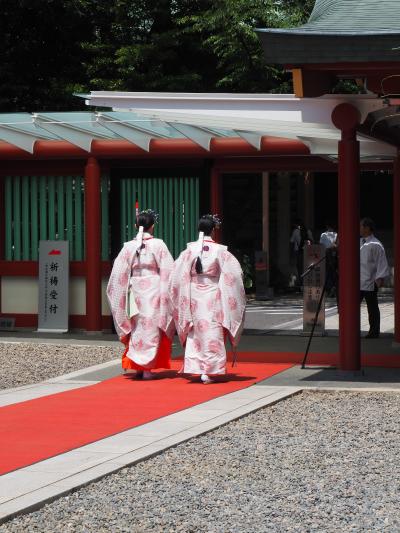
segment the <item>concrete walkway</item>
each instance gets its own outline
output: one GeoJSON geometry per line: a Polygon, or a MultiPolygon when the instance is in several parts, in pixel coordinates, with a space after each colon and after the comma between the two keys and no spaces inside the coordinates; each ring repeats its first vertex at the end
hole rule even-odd
{"type": "MultiPolygon", "coordinates": [[[[182,442],[212,430],[263,407],[270,405],[299,392],[299,388],[290,386],[258,388],[252,386],[245,389],[205,402],[154,421],[120,433],[1,476],[0,481],[0,523],[10,519],[18,514],[31,511],[77,488],[99,479],[106,475],[148,458],[182,442]]],[[[43,383],[0,392],[0,405],[3,406],[93,384],[121,372],[120,361],[116,360],[56,378],[43,383]]]]}
{"type": "MultiPolygon", "coordinates": [[[[262,332],[271,335],[289,334],[296,335],[302,333],[303,323],[303,303],[301,295],[294,295],[290,297],[277,298],[273,300],[264,302],[250,301],[247,307],[246,312],[245,329],[256,334],[262,332]]],[[[379,294],[379,304],[381,315],[381,332],[384,334],[393,334],[394,328],[394,306],[392,294],[379,294]]],[[[326,316],[325,323],[326,334],[329,336],[338,336],[339,330],[339,320],[337,304],[335,299],[330,298],[326,300],[325,309],[326,316]]],[[[365,302],[361,306],[361,333],[366,334],[369,328],[367,308],[365,302]]]]}

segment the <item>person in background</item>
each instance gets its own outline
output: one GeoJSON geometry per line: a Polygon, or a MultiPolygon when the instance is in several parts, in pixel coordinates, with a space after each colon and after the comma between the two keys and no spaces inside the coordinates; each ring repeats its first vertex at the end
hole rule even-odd
{"type": "Polygon", "coordinates": [[[138,213],[136,224],[139,234],[132,240],[125,243],[114,263],[107,288],[107,294],[116,330],[121,342],[126,346],[122,359],[123,370],[134,369],[138,378],[152,379],[152,369],[161,368],[170,368],[172,338],[174,330],[171,304],[168,291],[169,280],[173,265],[173,259],[164,241],[153,237],[154,228],[158,215],[151,209],[138,213]]]}
{"type": "Polygon", "coordinates": [[[326,228],[325,232],[322,233],[320,237],[320,244],[324,245],[325,248],[328,249],[336,246],[337,236],[337,232],[336,232],[332,223],[328,222],[327,224],[326,222],[326,228]]]}
{"type": "Polygon", "coordinates": [[[295,256],[296,263],[297,275],[298,286],[302,288],[303,282],[301,276],[303,272],[304,262],[304,255],[303,253],[305,245],[309,245],[313,243],[313,236],[311,230],[307,229],[303,222],[299,219],[297,219],[293,230],[290,239],[290,243],[292,243],[295,256]]]}
{"type": "Polygon", "coordinates": [[[225,335],[228,335],[233,346],[237,346],[242,332],[246,300],[242,277],[242,269],[236,258],[228,251],[226,246],[216,243],[213,239],[214,229],[221,223],[216,215],[203,215],[198,222],[199,240],[187,244],[187,248],[183,251],[175,262],[174,269],[171,276],[170,293],[173,304],[175,324],[181,342],[185,349],[183,373],[199,375],[203,384],[213,383],[213,376],[226,373],[226,360],[225,335]]]}
{"type": "Polygon", "coordinates": [[[326,267],[326,289],[327,295],[339,297],[337,288],[338,280],[338,267],[337,244],[337,233],[334,228],[334,225],[330,222],[326,222],[326,231],[321,234],[320,239],[320,243],[325,247],[326,267]]]}
{"type": "Polygon", "coordinates": [[[389,269],[385,252],[383,245],[374,235],[375,229],[375,224],[373,220],[369,218],[363,218],[360,223],[360,303],[365,299],[367,304],[369,323],[369,331],[365,338],[378,338],[380,334],[380,313],[377,296],[379,288],[383,285],[385,278],[389,276],[389,269]]]}

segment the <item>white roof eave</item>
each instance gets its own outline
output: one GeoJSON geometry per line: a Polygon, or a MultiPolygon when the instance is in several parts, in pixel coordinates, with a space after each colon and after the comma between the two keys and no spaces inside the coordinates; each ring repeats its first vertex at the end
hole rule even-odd
{"type": "Polygon", "coordinates": [[[216,113],[220,116],[229,115],[242,115],[262,118],[290,120],[306,122],[331,123],[331,115],[334,108],[341,103],[348,102],[358,108],[364,121],[368,113],[381,109],[384,105],[382,100],[372,95],[347,94],[343,95],[327,95],[316,98],[298,98],[293,95],[269,94],[204,93],[174,93],[93,91],[86,99],[86,103],[91,106],[102,106],[121,109],[142,110],[166,111],[209,112],[216,113]]]}
{"type": "MultiPolygon", "coordinates": [[[[33,116],[34,123],[44,130],[59,138],[68,142],[90,153],[93,140],[100,139],[106,139],[106,135],[92,133],[84,129],[76,122],[72,123],[62,122],[55,120],[50,120],[47,118],[35,113],[33,116]]],[[[89,121],[82,121],[82,124],[89,124],[89,121]]]]}
{"type": "MultiPolygon", "coordinates": [[[[298,98],[293,95],[265,94],[192,93],[118,92],[96,91],[91,93],[88,101],[89,105],[101,105],[133,111],[142,115],[167,122],[175,128],[178,123],[181,132],[185,125],[189,132],[189,127],[201,129],[212,128],[232,130],[252,145],[260,149],[262,136],[270,136],[302,140],[315,155],[337,154],[337,142],[340,138],[341,133],[333,124],[331,118],[333,108],[342,103],[350,103],[359,109],[363,122],[370,112],[378,111],[384,107],[382,100],[373,95],[327,95],[317,98],[298,98]]],[[[361,156],[395,156],[395,150],[391,145],[359,135],[361,156]]]]}
{"type": "Polygon", "coordinates": [[[20,131],[13,130],[13,129],[0,126],[0,140],[16,146],[21,149],[32,154],[33,154],[35,142],[41,138],[37,137],[31,134],[20,131]]]}

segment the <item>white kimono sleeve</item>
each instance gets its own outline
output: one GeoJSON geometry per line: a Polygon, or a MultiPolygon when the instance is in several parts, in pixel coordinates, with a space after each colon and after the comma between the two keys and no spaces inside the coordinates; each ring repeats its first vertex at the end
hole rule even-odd
{"type": "Polygon", "coordinates": [[[166,333],[168,337],[172,338],[174,332],[173,315],[173,311],[172,304],[169,292],[169,285],[174,263],[173,259],[166,245],[163,241],[160,241],[158,249],[155,254],[155,258],[159,269],[160,281],[160,311],[159,328],[166,333]]]}
{"type": "Polygon", "coordinates": [[[187,335],[192,323],[192,317],[190,307],[190,272],[194,257],[192,251],[188,248],[182,252],[175,262],[170,282],[170,294],[173,307],[173,315],[176,329],[182,345],[185,345],[187,335]]]}
{"type": "Polygon", "coordinates": [[[127,246],[124,246],[115,260],[113,266],[107,288],[107,295],[115,326],[119,339],[131,333],[131,322],[126,313],[126,293],[131,265],[130,261],[132,255],[127,246]]]}
{"type": "Polygon", "coordinates": [[[223,315],[222,325],[228,332],[233,345],[238,346],[244,323],[246,300],[245,292],[243,282],[243,275],[241,267],[236,258],[226,250],[219,254],[219,259],[221,271],[219,286],[223,315]]]}

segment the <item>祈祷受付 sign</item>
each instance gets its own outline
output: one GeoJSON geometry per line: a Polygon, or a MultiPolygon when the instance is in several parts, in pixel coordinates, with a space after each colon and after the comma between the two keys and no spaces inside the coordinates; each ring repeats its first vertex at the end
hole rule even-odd
{"type": "Polygon", "coordinates": [[[63,333],[68,331],[69,303],[69,245],[68,241],[40,241],[39,246],[39,297],[38,320],[38,331],[63,333]]]}

